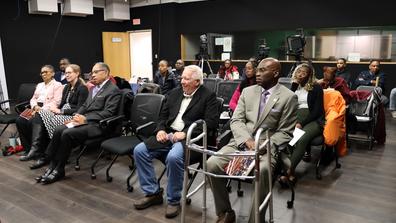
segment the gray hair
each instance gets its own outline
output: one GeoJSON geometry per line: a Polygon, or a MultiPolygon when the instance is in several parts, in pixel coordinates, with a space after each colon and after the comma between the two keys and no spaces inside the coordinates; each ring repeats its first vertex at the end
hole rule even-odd
{"type": "Polygon", "coordinates": [[[97,65],[98,65],[103,69],[107,71],[108,75],[110,75],[110,69],[108,65],[106,63],[102,62],[98,62],[94,64],[97,65]]]}
{"type": "Polygon", "coordinates": [[[204,84],[203,83],[203,74],[202,70],[199,66],[195,65],[189,65],[185,67],[184,70],[188,70],[192,72],[192,77],[194,80],[198,80],[200,81],[200,85],[204,84]]]}

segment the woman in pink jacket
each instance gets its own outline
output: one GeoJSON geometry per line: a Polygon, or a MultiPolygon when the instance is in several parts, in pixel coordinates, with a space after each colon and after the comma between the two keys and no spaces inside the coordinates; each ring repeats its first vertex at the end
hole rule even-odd
{"type": "Polygon", "coordinates": [[[32,117],[28,119],[22,117],[18,117],[16,121],[16,125],[18,130],[22,146],[23,146],[25,151],[25,155],[21,156],[20,159],[22,161],[27,161],[36,158],[39,152],[40,148],[46,148],[45,144],[40,146],[38,142],[44,141],[39,139],[42,138],[41,129],[32,128],[32,124],[35,120],[35,114],[42,110],[49,110],[54,107],[57,107],[60,103],[62,96],[63,87],[61,83],[56,81],[54,78],[54,74],[55,74],[53,66],[49,65],[44,65],[41,69],[40,75],[44,81],[37,85],[33,96],[30,101],[30,106],[33,111],[32,113],[32,117]]]}
{"type": "Polygon", "coordinates": [[[256,83],[256,69],[257,65],[256,61],[250,61],[246,63],[245,67],[245,71],[246,77],[239,85],[235,91],[231,99],[229,104],[229,108],[233,111],[234,111],[236,107],[240,96],[243,89],[246,87],[257,84],[256,83]]]}

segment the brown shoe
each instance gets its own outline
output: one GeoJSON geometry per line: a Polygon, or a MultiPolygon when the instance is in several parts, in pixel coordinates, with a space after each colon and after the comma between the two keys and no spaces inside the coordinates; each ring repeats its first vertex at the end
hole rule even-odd
{"type": "Polygon", "coordinates": [[[153,205],[159,205],[163,203],[163,201],[162,192],[152,195],[147,195],[144,197],[138,200],[134,203],[135,208],[138,210],[146,209],[147,208],[153,205]]]}
{"type": "Polygon", "coordinates": [[[220,215],[217,220],[216,223],[235,223],[236,219],[235,211],[233,209],[232,211],[223,213],[221,214],[220,215]]]}
{"type": "Polygon", "coordinates": [[[168,218],[173,218],[179,215],[180,211],[181,208],[179,204],[175,205],[172,205],[168,204],[166,208],[166,212],[165,217],[168,218]]]}

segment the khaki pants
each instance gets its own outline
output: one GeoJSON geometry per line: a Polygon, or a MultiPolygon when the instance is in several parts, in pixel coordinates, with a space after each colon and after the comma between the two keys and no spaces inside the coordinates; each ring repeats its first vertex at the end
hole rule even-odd
{"type": "MultiPolygon", "coordinates": [[[[216,212],[218,216],[222,213],[231,211],[232,209],[229,199],[229,195],[226,187],[227,179],[221,178],[209,177],[210,182],[215,204],[216,212]]],[[[261,187],[259,197],[260,203],[262,203],[269,190],[268,179],[268,159],[266,154],[261,157],[260,168],[259,189],[261,187]]],[[[225,174],[224,169],[226,165],[233,157],[225,157],[213,156],[208,159],[207,164],[207,171],[216,174],[225,174]]],[[[237,150],[234,146],[227,145],[220,150],[223,154],[231,153],[237,150]]],[[[252,206],[249,219],[249,223],[254,223],[254,204],[255,194],[253,193],[252,201],[252,206]]],[[[272,171],[274,170],[277,163],[276,157],[272,153],[272,171]]],[[[261,213],[260,218],[262,223],[264,222],[265,216],[266,206],[261,213]]]]}

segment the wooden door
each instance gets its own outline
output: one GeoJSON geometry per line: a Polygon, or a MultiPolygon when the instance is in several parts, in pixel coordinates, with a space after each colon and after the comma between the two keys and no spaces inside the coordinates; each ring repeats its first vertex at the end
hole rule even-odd
{"type": "Polygon", "coordinates": [[[103,32],[102,35],[103,52],[104,62],[110,66],[111,74],[114,76],[118,76],[124,78],[129,81],[131,77],[130,64],[129,36],[128,32],[103,32]]]}

